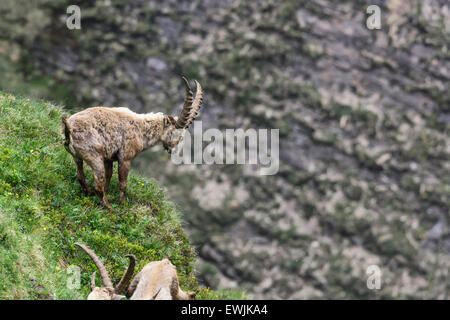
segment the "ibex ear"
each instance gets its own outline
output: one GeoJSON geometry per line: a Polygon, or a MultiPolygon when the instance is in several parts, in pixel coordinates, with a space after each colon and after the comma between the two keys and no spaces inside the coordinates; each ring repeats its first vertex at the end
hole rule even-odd
{"type": "Polygon", "coordinates": [[[167,127],[169,122],[168,117],[166,114],[163,118],[163,125],[165,129],[167,127]]]}

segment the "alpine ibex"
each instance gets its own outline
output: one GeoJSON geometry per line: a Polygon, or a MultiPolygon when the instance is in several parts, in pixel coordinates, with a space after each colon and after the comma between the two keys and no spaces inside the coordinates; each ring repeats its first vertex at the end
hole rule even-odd
{"type": "Polygon", "coordinates": [[[106,207],[113,209],[105,195],[108,191],[113,168],[113,162],[117,160],[120,194],[120,202],[125,201],[127,179],[131,160],[141,152],[161,142],[165,150],[171,153],[181,140],[185,131],[197,116],[203,99],[203,93],[200,84],[196,81],[196,94],[194,98],[187,79],[183,77],[186,88],[186,95],[180,117],[175,117],[161,113],[137,114],[126,108],[118,108],[96,107],[86,109],[71,116],[63,116],[62,120],[65,139],[65,148],[73,156],[77,170],[77,177],[85,194],[90,196],[92,193],[86,183],[83,167],[83,160],[91,167],[94,175],[94,185],[96,194],[106,207]]]}
{"type": "Polygon", "coordinates": [[[127,298],[131,300],[191,300],[195,299],[195,292],[184,292],[179,286],[178,279],[175,266],[167,259],[148,263],[136,276],[130,284],[134,271],[136,259],[134,255],[127,255],[130,259],[130,263],[124,275],[117,286],[114,288],[112,282],[106,269],[98,257],[93,251],[83,244],[74,243],[83,249],[91,258],[98,269],[102,279],[103,287],[95,287],[95,271],[91,277],[91,292],[88,297],[88,300],[119,300],[125,297],[123,295],[125,292],[127,298]]]}

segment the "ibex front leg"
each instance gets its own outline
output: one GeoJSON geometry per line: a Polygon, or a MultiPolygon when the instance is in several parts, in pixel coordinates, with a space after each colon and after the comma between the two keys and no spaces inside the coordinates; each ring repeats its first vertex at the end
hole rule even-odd
{"type": "Polygon", "coordinates": [[[126,195],[127,179],[130,167],[130,160],[119,160],[118,163],[118,171],[120,190],[120,197],[119,202],[121,203],[125,201],[126,199],[126,195]]]}

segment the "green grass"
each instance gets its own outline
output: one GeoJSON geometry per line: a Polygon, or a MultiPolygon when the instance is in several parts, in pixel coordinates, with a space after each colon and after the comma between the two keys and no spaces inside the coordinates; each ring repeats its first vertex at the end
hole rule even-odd
{"type": "Polygon", "coordinates": [[[197,300],[248,300],[249,298],[244,292],[238,291],[228,290],[224,290],[214,291],[209,288],[203,287],[199,289],[197,296],[197,300]]]}
{"type": "MultiPolygon", "coordinates": [[[[103,207],[96,197],[84,197],[76,177],[76,170],[71,157],[63,147],[60,121],[63,110],[49,103],[16,97],[0,92],[0,299],[85,299],[89,292],[89,275],[97,269],[87,255],[73,243],[80,242],[87,244],[100,256],[115,283],[119,280],[127,265],[126,254],[132,253],[139,259],[135,270],[140,270],[146,263],[168,257],[177,268],[181,287],[186,290],[199,290],[198,299],[240,299],[247,298],[243,293],[230,291],[214,292],[206,288],[200,288],[194,276],[195,252],[182,228],[182,221],[176,207],[167,199],[156,181],[131,174],[128,180],[128,201],[118,206],[118,184],[115,171],[108,196],[115,209],[113,213],[103,207]],[[78,266],[81,272],[81,282],[79,288],[68,285],[76,278],[70,266],[78,266]]],[[[92,187],[92,175],[89,168],[85,167],[89,183],[92,187]]]]}

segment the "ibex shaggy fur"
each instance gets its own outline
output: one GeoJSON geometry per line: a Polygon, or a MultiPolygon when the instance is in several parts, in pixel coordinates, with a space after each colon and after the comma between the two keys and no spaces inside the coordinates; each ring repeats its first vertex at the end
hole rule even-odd
{"type": "Polygon", "coordinates": [[[195,300],[195,292],[184,292],[179,286],[176,268],[168,259],[162,259],[164,260],[151,262],[144,267],[141,272],[136,275],[128,289],[127,297],[133,300],[146,300],[150,299],[163,300],[195,300]]]}
{"type": "Polygon", "coordinates": [[[186,95],[183,107],[179,118],[159,113],[137,114],[126,108],[117,108],[95,107],[84,110],[69,117],[63,116],[62,120],[65,137],[65,146],[68,152],[73,156],[77,170],[77,177],[85,194],[88,195],[92,194],[86,183],[83,167],[83,160],[92,168],[94,176],[94,185],[96,194],[106,207],[113,209],[105,195],[108,191],[113,168],[113,162],[117,160],[120,194],[120,202],[125,201],[127,179],[131,160],[141,152],[160,142],[169,153],[177,146],[187,129],[198,114],[202,101],[203,95],[201,85],[196,81],[196,94],[194,98],[187,79],[183,77],[186,88],[186,95]]]}
{"type": "Polygon", "coordinates": [[[136,258],[134,255],[127,255],[130,259],[130,263],[124,275],[118,285],[114,287],[106,269],[96,254],[89,248],[83,244],[74,243],[83,249],[91,258],[98,269],[102,279],[103,287],[95,287],[95,271],[91,277],[91,292],[88,297],[88,300],[121,300],[124,296],[120,294],[126,293],[127,298],[131,300],[191,300],[195,299],[195,292],[185,292],[179,287],[177,274],[175,266],[167,259],[148,263],[129,285],[134,272],[136,258]]]}

